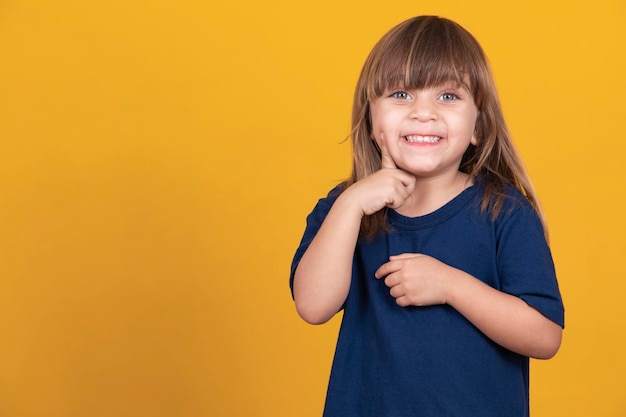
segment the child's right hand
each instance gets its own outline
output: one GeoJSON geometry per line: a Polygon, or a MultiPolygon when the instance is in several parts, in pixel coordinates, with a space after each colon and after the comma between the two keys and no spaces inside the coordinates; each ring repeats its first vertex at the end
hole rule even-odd
{"type": "Polygon", "coordinates": [[[380,146],[382,158],[381,169],[350,186],[342,195],[357,205],[360,210],[362,215],[370,215],[380,210],[385,207],[396,209],[410,201],[415,185],[416,177],[397,167],[393,159],[389,154],[386,146],[384,138],[380,142],[380,146]]]}

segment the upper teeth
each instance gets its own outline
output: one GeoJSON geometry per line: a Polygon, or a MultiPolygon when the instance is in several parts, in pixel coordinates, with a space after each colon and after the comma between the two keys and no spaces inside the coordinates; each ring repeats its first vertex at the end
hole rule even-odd
{"type": "Polygon", "coordinates": [[[437,142],[441,140],[441,138],[436,136],[406,136],[406,140],[409,142],[426,143],[433,143],[437,142]]]}

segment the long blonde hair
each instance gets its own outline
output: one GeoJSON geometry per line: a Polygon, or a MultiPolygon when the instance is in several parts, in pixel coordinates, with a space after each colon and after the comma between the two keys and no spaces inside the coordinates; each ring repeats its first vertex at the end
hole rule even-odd
{"type": "MultiPolygon", "coordinates": [[[[478,142],[477,146],[470,145],[463,157],[459,169],[473,177],[481,177],[485,181],[486,191],[482,201],[482,210],[489,209],[493,219],[500,213],[504,199],[504,183],[510,183],[525,195],[540,217],[547,239],[547,227],[531,182],[520,156],[514,146],[505,122],[492,75],[485,54],[476,39],[462,27],[451,20],[434,16],[418,16],[399,24],[384,35],[371,51],[364,65],[355,90],[352,117],[353,168],[351,176],[344,184],[345,188],[381,169],[381,155],[372,138],[370,114],[370,103],[381,96],[386,89],[401,86],[407,89],[419,89],[438,86],[450,81],[465,85],[472,95],[478,110],[475,132],[478,142]]],[[[361,236],[367,239],[386,229],[386,208],[370,216],[364,216],[361,227],[361,236]]]]}

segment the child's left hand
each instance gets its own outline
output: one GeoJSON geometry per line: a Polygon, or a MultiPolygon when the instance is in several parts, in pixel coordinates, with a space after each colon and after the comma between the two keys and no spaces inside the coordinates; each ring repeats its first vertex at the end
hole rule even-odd
{"type": "Polygon", "coordinates": [[[390,288],[390,294],[395,298],[398,305],[405,307],[410,305],[417,306],[428,306],[446,303],[446,275],[452,267],[432,257],[422,254],[409,253],[389,257],[389,261],[381,266],[374,275],[378,279],[384,279],[384,283],[390,288]]]}

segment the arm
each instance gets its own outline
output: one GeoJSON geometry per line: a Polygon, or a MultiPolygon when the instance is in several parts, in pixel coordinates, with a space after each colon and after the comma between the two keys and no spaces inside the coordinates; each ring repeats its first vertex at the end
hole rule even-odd
{"type": "Polygon", "coordinates": [[[415,177],[397,168],[383,146],[382,169],[349,187],[336,200],[311,243],[303,255],[295,271],[293,286],[294,299],[298,313],[304,320],[312,324],[322,324],[331,319],[341,308],[345,301],[349,291],[352,273],[352,265],[362,217],[377,212],[384,207],[399,208],[411,197],[415,182],[415,177]]]}
{"type": "Polygon", "coordinates": [[[560,326],[549,319],[518,297],[497,290],[466,273],[455,268],[450,274],[446,301],[464,316],[493,341],[510,350],[525,356],[541,359],[549,359],[556,354],[561,344],[562,330],[560,326]]]}
{"type": "Polygon", "coordinates": [[[440,304],[448,304],[457,310],[488,337],[502,346],[521,355],[543,359],[547,359],[555,355],[561,344],[562,328],[518,297],[505,293],[493,288],[467,273],[443,263],[429,256],[418,254],[404,254],[393,257],[376,272],[376,277],[380,279],[384,277],[391,294],[400,306],[416,305],[421,306],[440,304]]]}
{"type": "Polygon", "coordinates": [[[361,216],[359,212],[351,206],[344,192],[335,202],[315,237],[300,260],[295,272],[293,287],[294,297],[298,314],[306,321],[312,324],[321,324],[326,322],[338,312],[346,299],[350,285],[353,255],[360,227],[361,216]]]}

